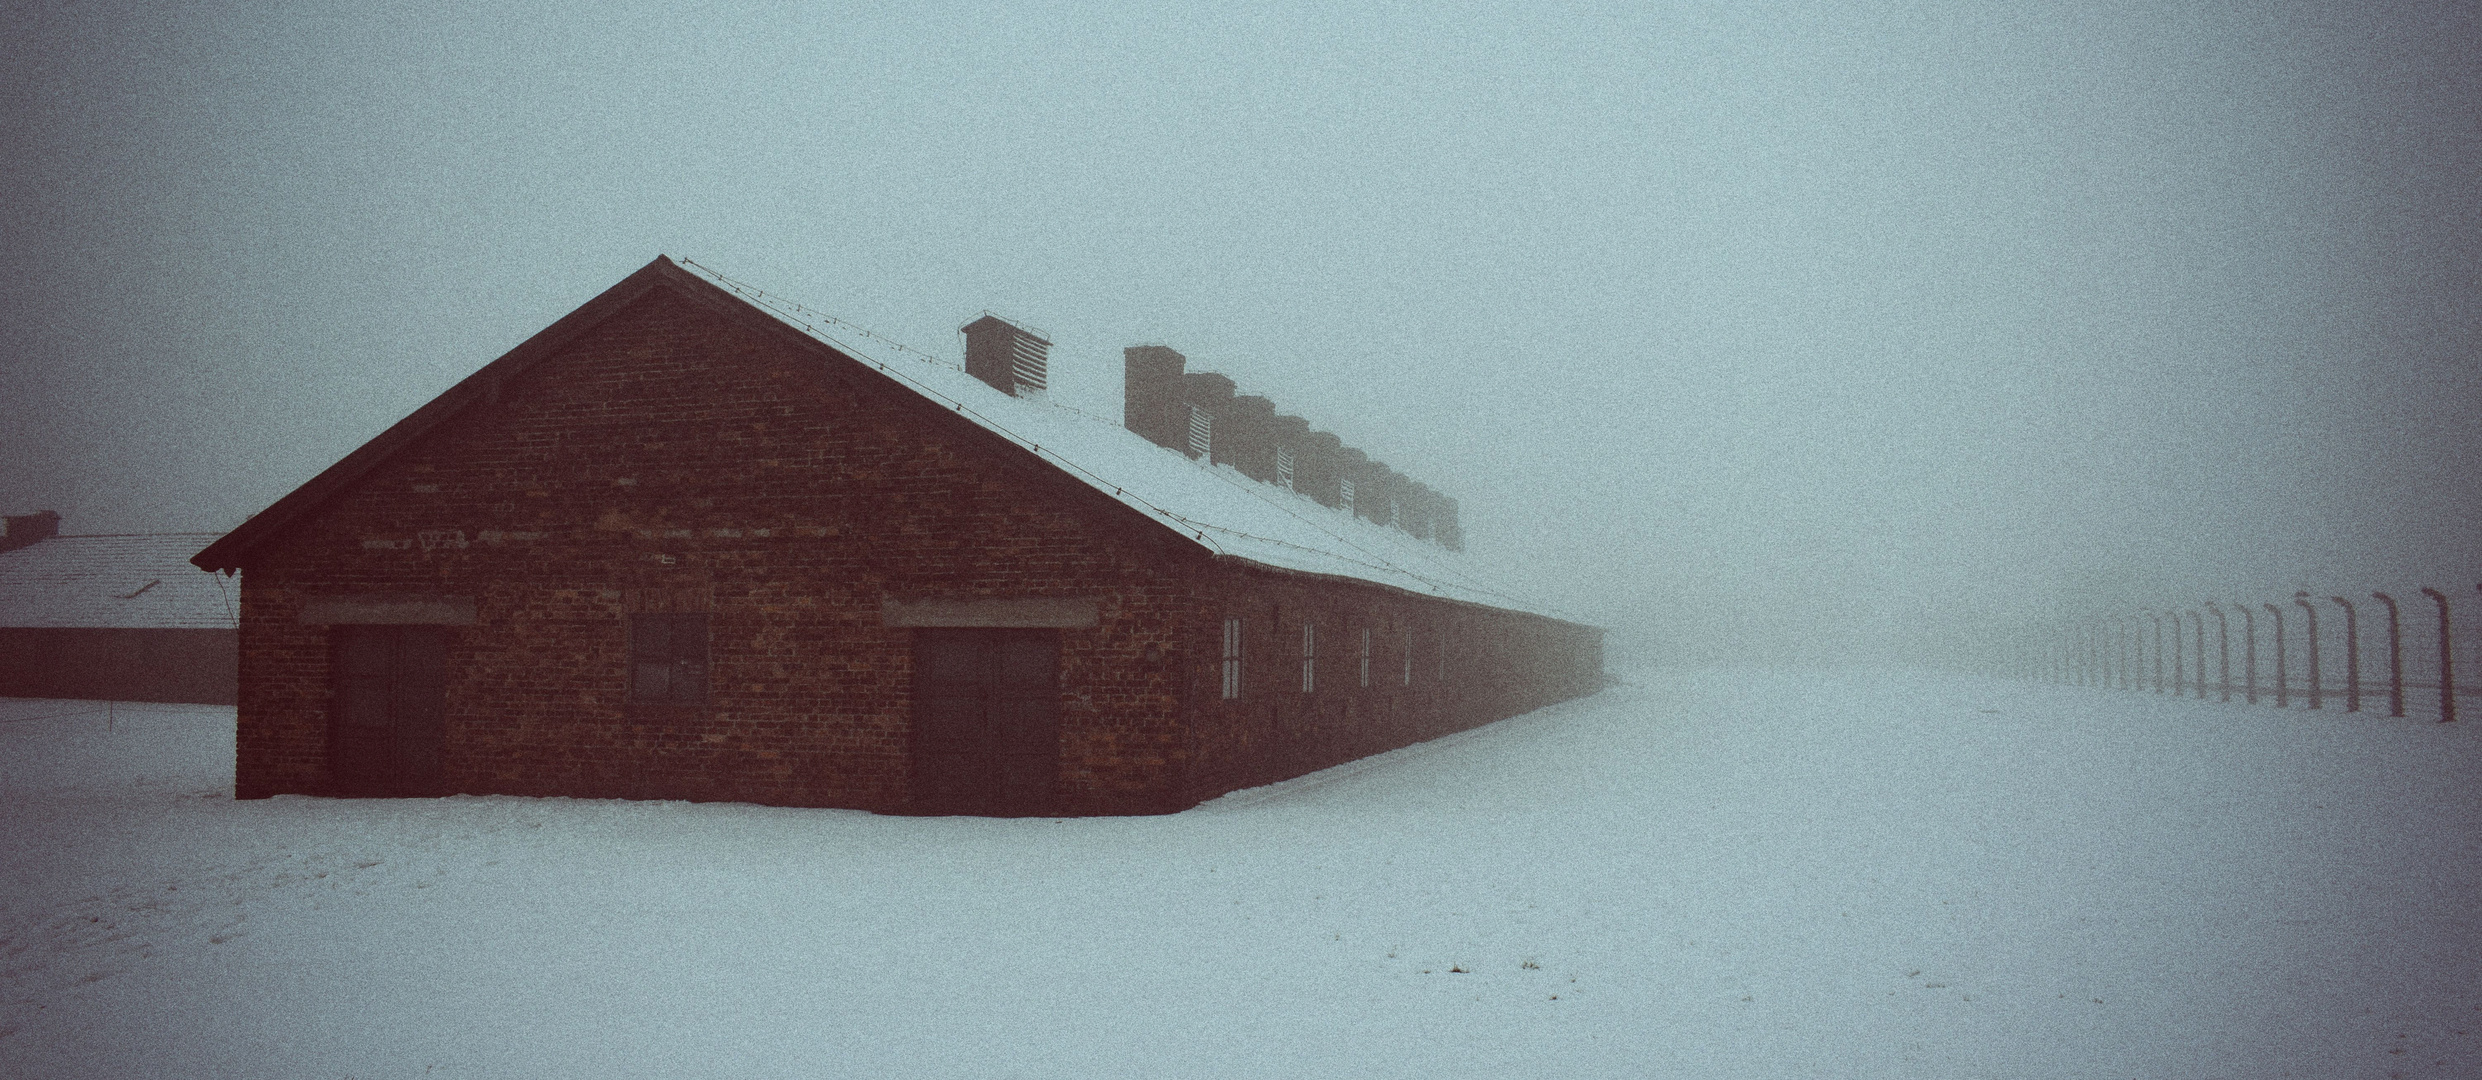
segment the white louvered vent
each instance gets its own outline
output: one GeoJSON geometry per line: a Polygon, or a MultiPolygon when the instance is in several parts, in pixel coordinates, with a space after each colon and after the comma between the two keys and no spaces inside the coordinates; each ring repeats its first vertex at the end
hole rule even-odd
{"type": "Polygon", "coordinates": [[[1193,405],[1190,410],[1189,427],[1189,449],[1192,456],[1202,458],[1211,458],[1213,419],[1212,413],[1193,405]]]}
{"type": "Polygon", "coordinates": [[[1276,450],[1276,469],[1277,485],[1291,491],[1294,487],[1294,457],[1289,449],[1280,447],[1276,450]]]}
{"type": "Polygon", "coordinates": [[[1041,391],[1047,389],[1047,342],[1030,334],[1021,333],[1014,335],[1011,345],[1011,365],[1018,392],[1041,391]]]}
{"type": "Polygon", "coordinates": [[[1340,479],[1339,497],[1340,507],[1349,512],[1355,511],[1355,486],[1353,481],[1349,478],[1340,479]]]}

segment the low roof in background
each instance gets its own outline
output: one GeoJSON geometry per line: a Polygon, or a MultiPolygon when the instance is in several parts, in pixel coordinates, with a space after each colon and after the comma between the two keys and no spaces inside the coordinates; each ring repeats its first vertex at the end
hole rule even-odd
{"type": "Polygon", "coordinates": [[[237,624],[238,585],[220,575],[201,573],[189,559],[220,533],[182,533],[55,536],[15,550],[0,552],[0,627],[234,629],[237,624]]]}

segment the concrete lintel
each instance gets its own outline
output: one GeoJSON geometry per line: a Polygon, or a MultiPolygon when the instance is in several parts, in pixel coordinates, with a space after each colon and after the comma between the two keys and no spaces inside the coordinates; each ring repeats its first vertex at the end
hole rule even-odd
{"type": "Polygon", "coordinates": [[[471,625],[477,621],[475,597],[466,596],[398,597],[390,596],[332,596],[308,598],[304,603],[298,621],[305,625],[360,624],[374,625],[471,625]]]}
{"type": "Polygon", "coordinates": [[[928,600],[906,602],[889,597],[882,602],[883,625],[895,627],[1080,628],[1097,626],[1099,606],[1097,600],[1073,598],[1035,598],[928,600]]]}

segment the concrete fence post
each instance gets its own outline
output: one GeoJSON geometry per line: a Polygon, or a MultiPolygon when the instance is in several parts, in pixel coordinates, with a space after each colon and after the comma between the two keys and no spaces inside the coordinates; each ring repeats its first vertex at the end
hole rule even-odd
{"type": "Polygon", "coordinates": [[[2343,608],[2347,618],[2347,712],[2359,712],[2361,699],[2357,626],[2357,613],[2353,604],[2342,596],[2330,596],[2330,600],[2343,608]]]}
{"type": "Polygon", "coordinates": [[[2456,719],[2452,662],[2450,609],[2445,595],[2436,589],[2424,587],[2420,590],[2435,601],[2438,611],[2438,628],[2440,691],[2440,723],[2451,722],[2456,719]]]}
{"type": "Polygon", "coordinates": [[[2171,692],[2174,697],[2181,697],[2184,692],[2184,643],[2180,611],[2175,610],[2169,614],[2172,636],[2172,664],[2171,669],[2172,679],[2171,692]]]}
{"type": "Polygon", "coordinates": [[[2154,651],[2152,669],[2154,692],[2160,694],[2165,692],[2165,657],[2162,616],[2149,609],[2146,613],[2152,620],[2154,633],[2153,637],[2154,651]]]}
{"type": "Polygon", "coordinates": [[[2219,702],[2230,703],[2232,686],[2230,676],[2228,620],[2227,613],[2215,602],[2207,601],[2204,606],[2218,618],[2219,702]]]}
{"type": "Polygon", "coordinates": [[[2388,614],[2388,630],[2390,685],[2390,716],[2395,717],[2404,717],[2404,695],[2399,608],[2395,599],[2385,592],[2373,592],[2372,598],[2381,601],[2386,607],[2388,614]]]}
{"type": "Polygon", "coordinates": [[[2124,690],[2130,689],[2135,665],[2132,659],[2133,621],[2124,615],[2113,621],[2113,637],[2114,665],[2117,673],[2116,686],[2124,690]]]}
{"type": "Polygon", "coordinates": [[[2308,708],[2315,710],[2322,709],[2320,658],[2316,611],[2307,591],[2296,592],[2295,603],[2307,611],[2307,649],[2308,669],[2307,676],[2308,708]]]}
{"type": "Polygon", "coordinates": [[[2237,605],[2245,620],[2245,673],[2246,703],[2253,705],[2258,702],[2258,687],[2255,679],[2256,667],[2254,612],[2246,603],[2237,605]]]}
{"type": "Polygon", "coordinates": [[[2193,610],[2189,613],[2194,631],[2193,669],[2194,679],[2193,683],[2194,695],[2197,700],[2204,700],[2206,696],[2206,680],[2204,676],[2204,658],[2203,613],[2193,610]]]}

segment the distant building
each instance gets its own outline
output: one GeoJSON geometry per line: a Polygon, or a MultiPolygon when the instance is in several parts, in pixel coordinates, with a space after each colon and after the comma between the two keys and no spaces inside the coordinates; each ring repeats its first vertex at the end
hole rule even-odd
{"type": "Polygon", "coordinates": [[[0,696],[226,704],[236,702],[237,585],[201,576],[186,560],[217,533],[59,535],[57,512],[6,517],[7,536],[0,540],[0,696]]]}
{"type": "MultiPolygon", "coordinates": [[[[1334,439],[1218,443],[1212,417],[1166,442],[1043,400],[1049,341],[995,316],[968,325],[965,368],[920,357],[860,356],[830,341],[816,314],[660,258],[416,411],[192,559],[242,576],[238,795],[482,793],[725,800],[924,813],[1101,814],[1159,812],[1492,721],[1600,688],[1602,631],[1537,612],[1495,590],[1439,542],[1435,500],[1418,531],[1336,510],[1325,477],[1347,471],[1334,439]],[[1272,484],[1280,445],[1285,477],[1317,478],[1310,495],[1272,484]]],[[[1389,497],[1422,503],[1417,489],[1365,471],[1389,497]]]]}

